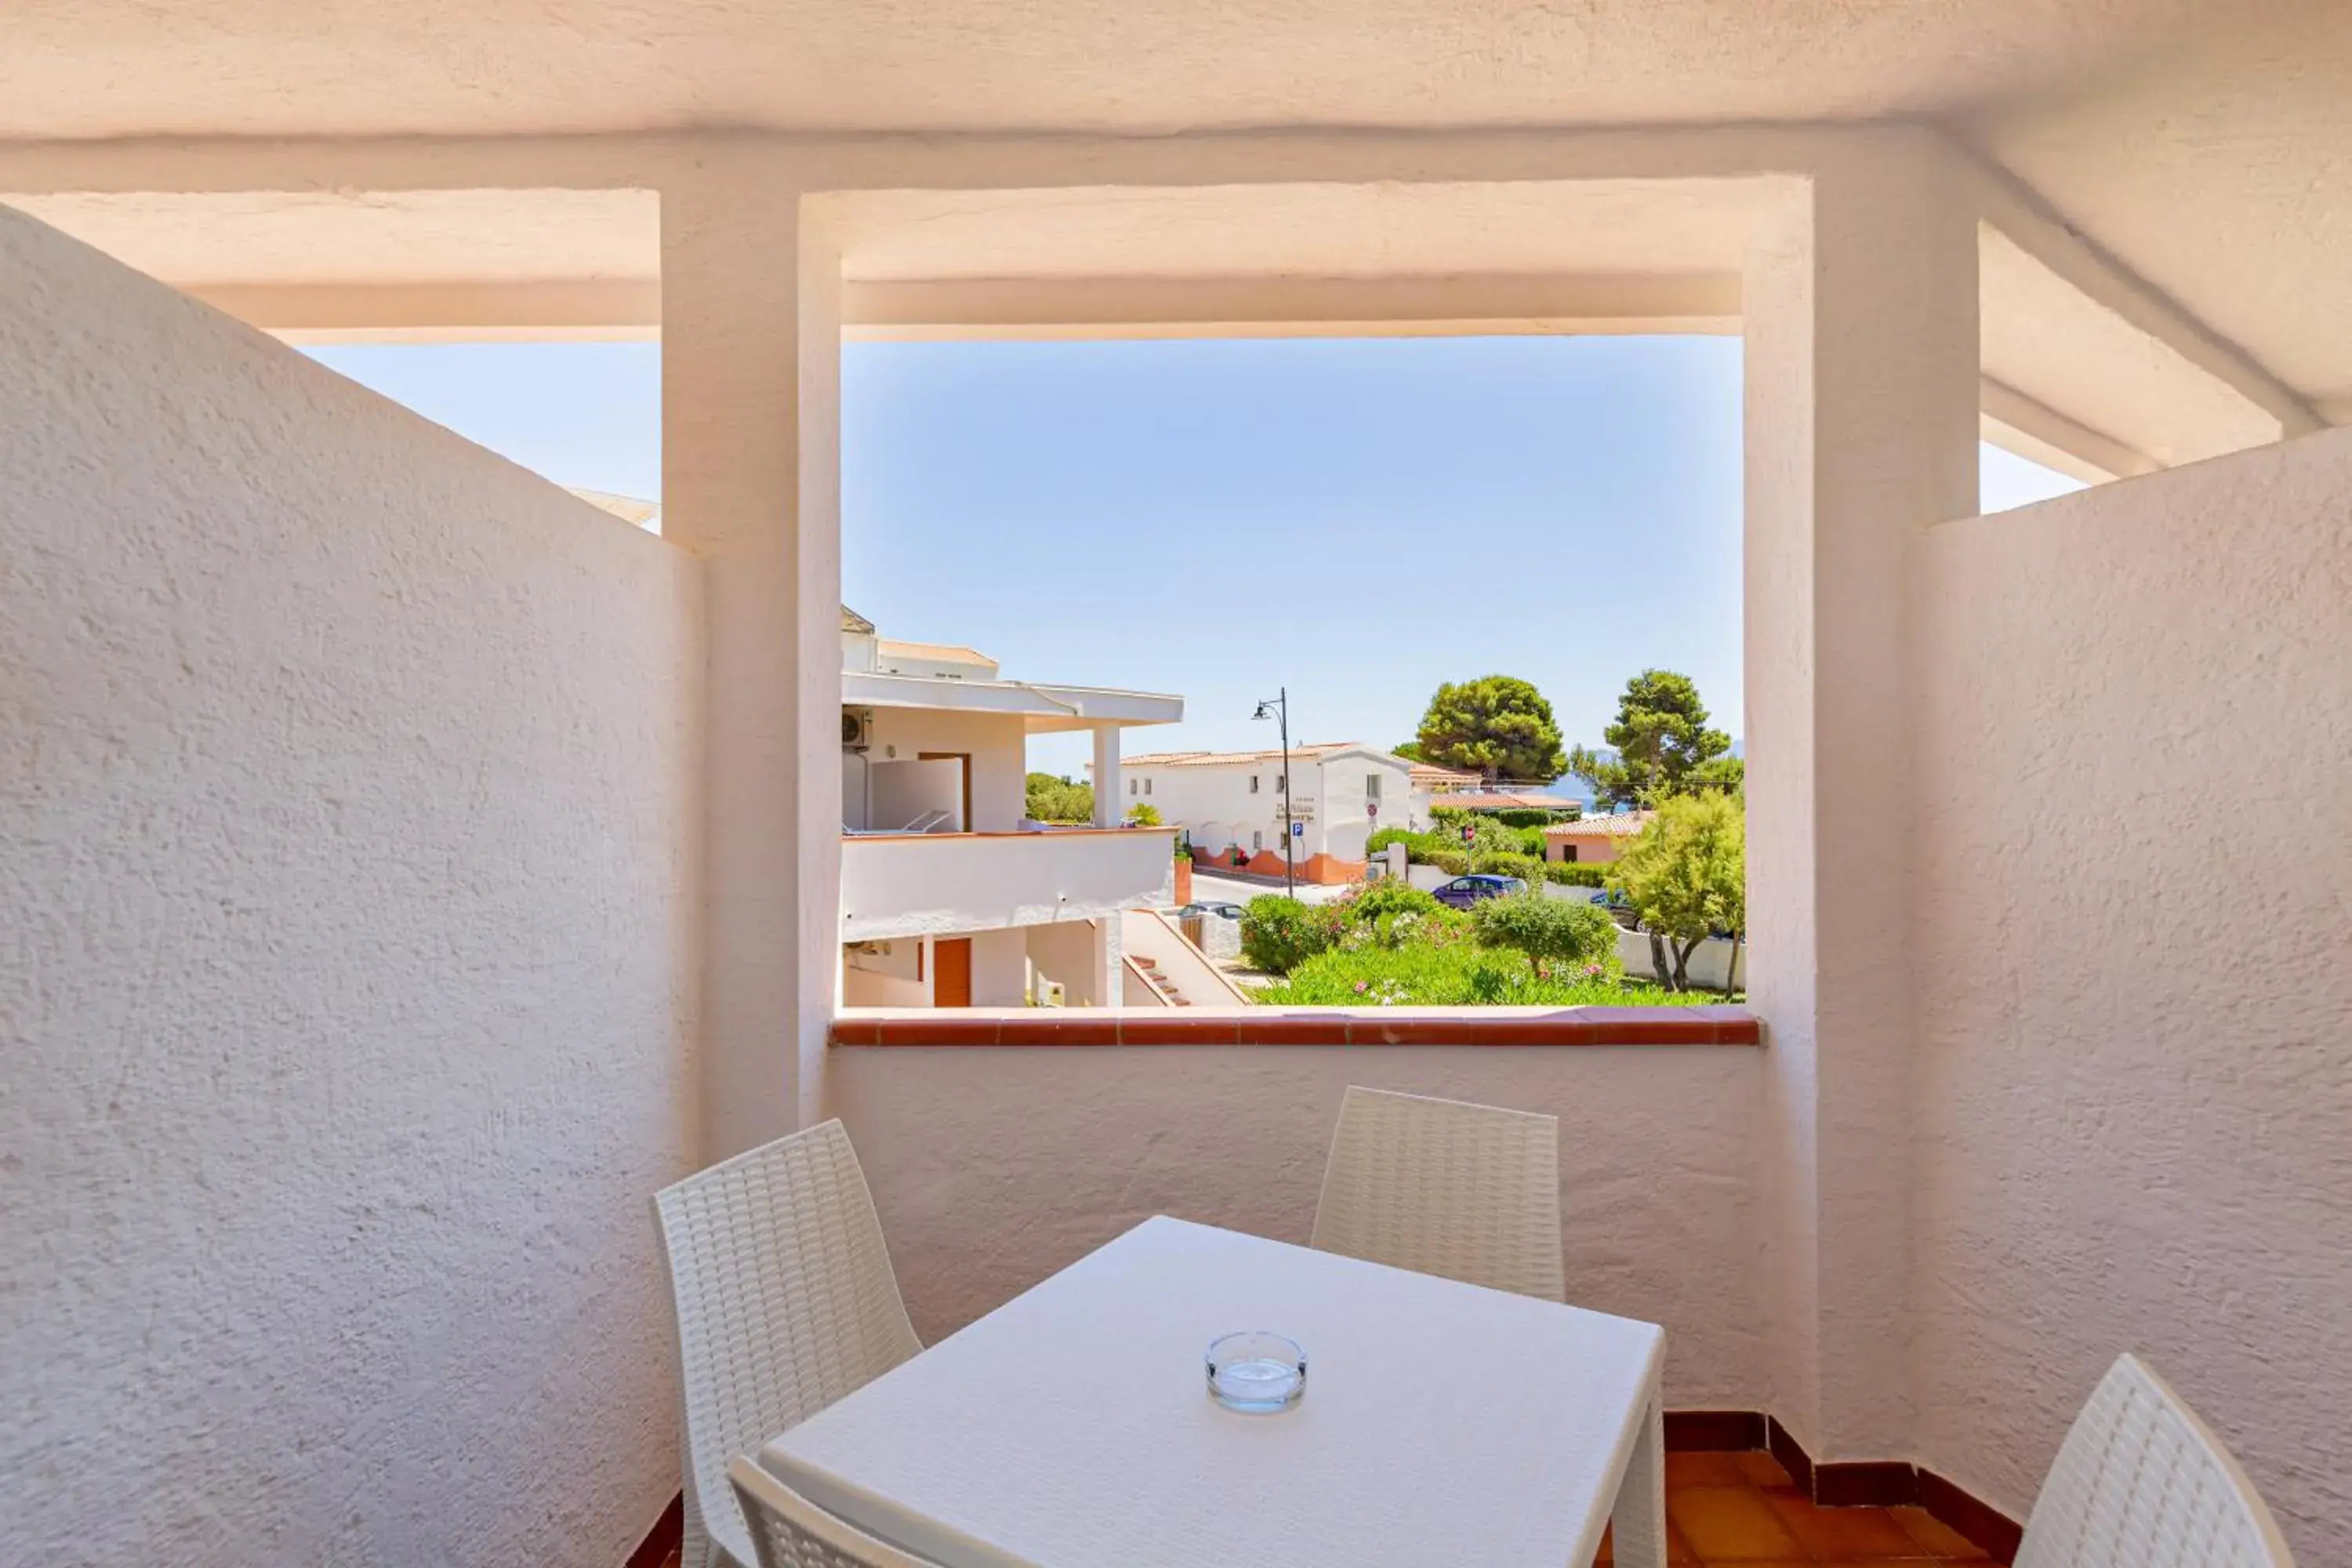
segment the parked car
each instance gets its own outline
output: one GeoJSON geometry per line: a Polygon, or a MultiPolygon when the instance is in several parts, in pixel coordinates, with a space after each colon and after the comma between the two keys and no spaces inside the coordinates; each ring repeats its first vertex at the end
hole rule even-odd
{"type": "Polygon", "coordinates": [[[1212,915],[1231,921],[1239,921],[1243,915],[1243,908],[1240,904],[1223,900],[1197,901],[1180,907],[1175,912],[1179,918],[1196,915],[1204,916],[1212,915]]]}
{"type": "Polygon", "coordinates": [[[1433,896],[1442,903],[1456,909],[1467,909],[1486,900],[1523,892],[1527,885],[1521,879],[1498,875],[1474,873],[1457,878],[1433,889],[1433,896]]]}

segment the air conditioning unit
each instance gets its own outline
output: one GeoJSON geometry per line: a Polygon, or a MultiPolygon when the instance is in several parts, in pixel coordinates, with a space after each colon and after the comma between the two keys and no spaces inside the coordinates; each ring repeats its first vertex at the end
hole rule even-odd
{"type": "Polygon", "coordinates": [[[873,710],[869,708],[844,708],[842,711],[842,743],[845,750],[863,752],[870,748],[874,719],[873,710]]]}

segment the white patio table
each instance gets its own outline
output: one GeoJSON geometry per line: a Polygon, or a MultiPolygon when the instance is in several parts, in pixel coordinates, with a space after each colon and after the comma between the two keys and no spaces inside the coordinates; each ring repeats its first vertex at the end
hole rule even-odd
{"type": "Polygon", "coordinates": [[[1615,1562],[1628,1568],[1663,1568],[1665,1557],[1660,1385],[1664,1334],[1658,1327],[1160,1216],[1145,1223],[764,1446],[760,1460],[788,1485],[868,1531],[950,1568],[1229,1568],[1262,1564],[1297,1568],[1585,1568],[1613,1514],[1615,1562]],[[1207,1392],[1202,1351],[1216,1335],[1270,1329],[1304,1345],[1309,1367],[1304,1398],[1279,1415],[1236,1415],[1207,1392]]]}

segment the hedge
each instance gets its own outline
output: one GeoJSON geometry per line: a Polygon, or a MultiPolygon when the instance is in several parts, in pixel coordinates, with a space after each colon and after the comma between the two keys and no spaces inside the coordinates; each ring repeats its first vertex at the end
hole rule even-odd
{"type": "Polygon", "coordinates": [[[1580,965],[1614,963],[1617,926],[1606,912],[1596,905],[1550,898],[1531,886],[1528,893],[1484,900],[1472,910],[1480,943],[1492,947],[1512,947],[1525,952],[1530,959],[1580,965]]]}
{"type": "Polygon", "coordinates": [[[1428,861],[1453,876],[1463,875],[1474,869],[1476,873],[1518,878],[1532,883],[1546,877],[1544,863],[1535,857],[1509,852],[1479,852],[1474,864],[1470,856],[1459,848],[1438,851],[1428,861]]]}
{"type": "Polygon", "coordinates": [[[1544,875],[1547,880],[1558,884],[1599,889],[1606,886],[1603,867],[1599,864],[1557,862],[1545,865],[1544,875]]]}

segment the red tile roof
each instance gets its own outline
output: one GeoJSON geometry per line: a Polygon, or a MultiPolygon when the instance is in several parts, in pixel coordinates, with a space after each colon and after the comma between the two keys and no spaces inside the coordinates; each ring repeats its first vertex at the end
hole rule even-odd
{"type": "Polygon", "coordinates": [[[1655,816],[1654,811],[1635,811],[1627,813],[1607,814],[1583,816],[1576,821],[1549,825],[1543,830],[1547,837],[1619,837],[1635,836],[1655,816]]]}
{"type": "Polygon", "coordinates": [[[1543,810],[1568,810],[1580,808],[1580,803],[1570,798],[1538,793],[1491,791],[1470,791],[1440,795],[1433,799],[1432,808],[1476,811],[1515,809],[1543,810]]]}

